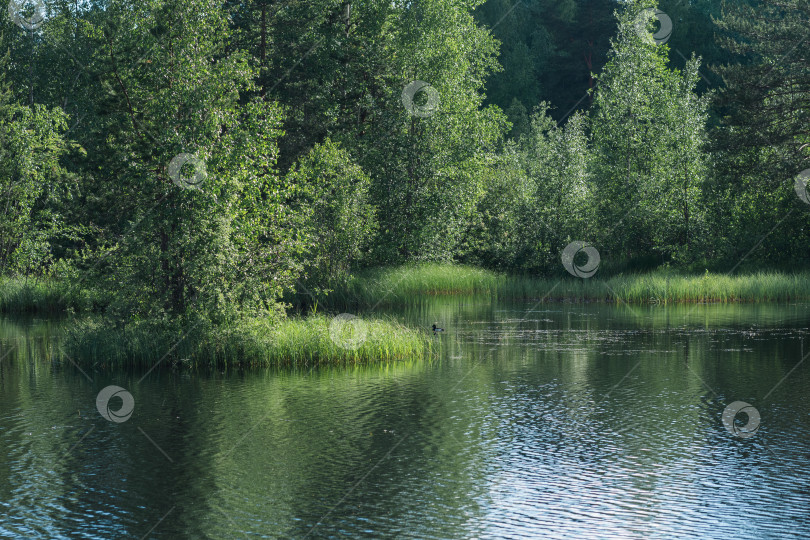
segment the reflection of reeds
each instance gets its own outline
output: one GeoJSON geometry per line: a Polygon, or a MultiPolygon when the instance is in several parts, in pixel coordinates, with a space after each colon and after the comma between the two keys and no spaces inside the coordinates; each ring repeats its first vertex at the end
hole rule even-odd
{"type": "Polygon", "coordinates": [[[548,301],[658,303],[737,302],[760,302],[810,300],[810,273],[793,274],[770,272],[731,276],[724,274],[684,275],[660,272],[614,276],[607,279],[596,277],[588,279],[511,276],[477,268],[445,264],[423,264],[389,268],[370,269],[356,275],[343,287],[339,287],[327,298],[320,301],[322,305],[340,306],[351,305],[373,305],[379,302],[390,303],[402,303],[421,295],[482,294],[505,299],[544,299],[548,301]]]}
{"type": "Polygon", "coordinates": [[[161,360],[168,366],[298,366],[361,364],[419,359],[428,356],[433,348],[427,333],[414,330],[392,320],[372,319],[363,321],[366,331],[364,339],[355,347],[344,347],[330,335],[330,317],[313,316],[305,318],[289,318],[274,322],[259,320],[246,320],[231,326],[214,328],[203,325],[192,325],[190,330],[149,321],[129,324],[123,328],[115,328],[100,321],[86,320],[71,326],[63,343],[65,353],[79,364],[88,364],[103,367],[150,367],[161,360]]]}

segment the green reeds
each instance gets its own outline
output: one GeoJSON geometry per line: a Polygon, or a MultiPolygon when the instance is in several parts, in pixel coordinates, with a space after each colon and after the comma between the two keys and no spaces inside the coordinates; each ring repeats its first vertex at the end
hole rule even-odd
{"type": "Polygon", "coordinates": [[[230,326],[213,328],[202,324],[187,324],[186,329],[151,321],[130,324],[116,328],[102,321],[85,320],[72,325],[62,344],[66,358],[78,364],[112,368],[127,367],[146,368],[160,363],[166,366],[209,366],[213,367],[351,365],[418,359],[428,356],[433,348],[428,333],[414,330],[392,320],[372,319],[357,319],[343,326],[333,324],[333,318],[318,315],[305,318],[289,318],[274,322],[267,320],[247,320],[230,326]]]}
{"type": "Polygon", "coordinates": [[[91,292],[80,287],[72,286],[65,281],[28,278],[0,278],[0,313],[32,313],[49,314],[70,311],[88,311],[94,309],[98,301],[91,292]]]}
{"type": "Polygon", "coordinates": [[[343,286],[339,286],[322,301],[325,305],[333,305],[346,306],[354,304],[372,306],[378,303],[400,303],[419,295],[482,294],[493,294],[501,287],[505,286],[509,280],[506,275],[475,267],[449,264],[427,263],[368,269],[354,276],[343,286]]]}
{"type": "Polygon", "coordinates": [[[345,287],[338,288],[325,299],[321,300],[321,305],[336,306],[368,306],[400,303],[421,295],[463,294],[468,295],[486,295],[506,299],[525,299],[551,301],[651,303],[744,302],[810,301],[810,273],[795,273],[762,272],[745,275],[707,274],[699,275],[681,275],[663,271],[641,274],[620,275],[603,279],[598,276],[586,280],[569,277],[549,278],[525,276],[511,276],[477,268],[447,264],[424,264],[366,270],[353,277],[345,287]]]}

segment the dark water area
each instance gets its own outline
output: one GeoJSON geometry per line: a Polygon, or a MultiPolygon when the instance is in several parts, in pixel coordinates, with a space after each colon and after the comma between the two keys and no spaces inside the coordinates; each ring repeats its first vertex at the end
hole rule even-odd
{"type": "Polygon", "coordinates": [[[809,305],[725,305],[660,307],[502,303],[473,298],[431,298],[387,313],[426,330],[435,322],[447,330],[435,337],[438,353],[433,361],[316,370],[188,371],[157,369],[149,373],[118,373],[56,364],[61,321],[5,318],[0,327],[0,538],[523,538],[810,538],[810,372],[809,305]],[[101,391],[115,385],[132,397],[131,416],[104,418],[101,411],[116,411],[127,402],[120,392],[110,398],[108,410],[96,405],[101,391]],[[751,406],[734,416],[738,401],[751,406]]]}

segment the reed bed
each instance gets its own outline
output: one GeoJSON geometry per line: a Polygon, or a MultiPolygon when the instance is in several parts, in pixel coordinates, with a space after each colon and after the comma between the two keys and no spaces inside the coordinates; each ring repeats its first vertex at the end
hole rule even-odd
{"type": "Polygon", "coordinates": [[[150,320],[117,328],[99,320],[85,320],[72,325],[63,343],[64,359],[78,364],[106,368],[149,368],[159,363],[171,367],[224,367],[228,366],[241,367],[342,365],[357,365],[419,359],[430,356],[433,346],[428,334],[407,327],[393,320],[379,319],[362,319],[360,323],[344,326],[342,332],[335,330],[332,317],[316,315],[304,318],[292,317],[273,322],[262,320],[243,321],[236,325],[215,328],[191,324],[173,328],[150,320]]]}
{"type": "Polygon", "coordinates": [[[79,287],[71,286],[66,281],[17,278],[0,278],[0,313],[29,313],[50,314],[71,311],[90,311],[98,307],[99,299],[90,291],[79,287]]]}
{"type": "Polygon", "coordinates": [[[357,274],[344,287],[338,288],[320,305],[335,306],[364,306],[401,303],[420,295],[490,295],[497,298],[512,299],[527,299],[548,301],[651,303],[758,302],[810,301],[810,272],[795,273],[763,272],[741,275],[712,274],[684,275],[661,271],[645,274],[620,275],[604,278],[578,279],[566,276],[549,278],[526,276],[513,276],[473,267],[445,264],[425,264],[372,269],[357,274]]]}
{"type": "Polygon", "coordinates": [[[363,271],[349,279],[347,283],[334,287],[334,291],[321,300],[322,305],[334,305],[345,306],[354,304],[371,306],[384,303],[400,303],[421,295],[493,294],[500,288],[506,286],[509,279],[506,275],[479,268],[460,265],[427,263],[425,264],[376,268],[363,271]]]}

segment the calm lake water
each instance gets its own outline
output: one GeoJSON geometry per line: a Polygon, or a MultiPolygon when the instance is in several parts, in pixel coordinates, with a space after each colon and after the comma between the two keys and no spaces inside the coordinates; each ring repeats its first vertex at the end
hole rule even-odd
{"type": "MultiPolygon", "coordinates": [[[[577,538],[810,538],[810,361],[801,362],[810,351],[810,305],[647,307],[492,303],[481,299],[437,298],[389,313],[427,329],[435,320],[448,331],[436,338],[441,351],[435,361],[346,369],[199,372],[156,370],[142,380],[143,373],[112,373],[52,365],[60,322],[0,318],[0,538],[577,538]],[[131,418],[121,423],[105,420],[96,408],[97,394],[111,384],[127,389],[135,400],[131,418]],[[743,411],[731,423],[722,421],[725,408],[738,401],[750,404],[760,415],[759,430],[743,411]]],[[[123,402],[113,397],[113,410],[123,402]]]]}

